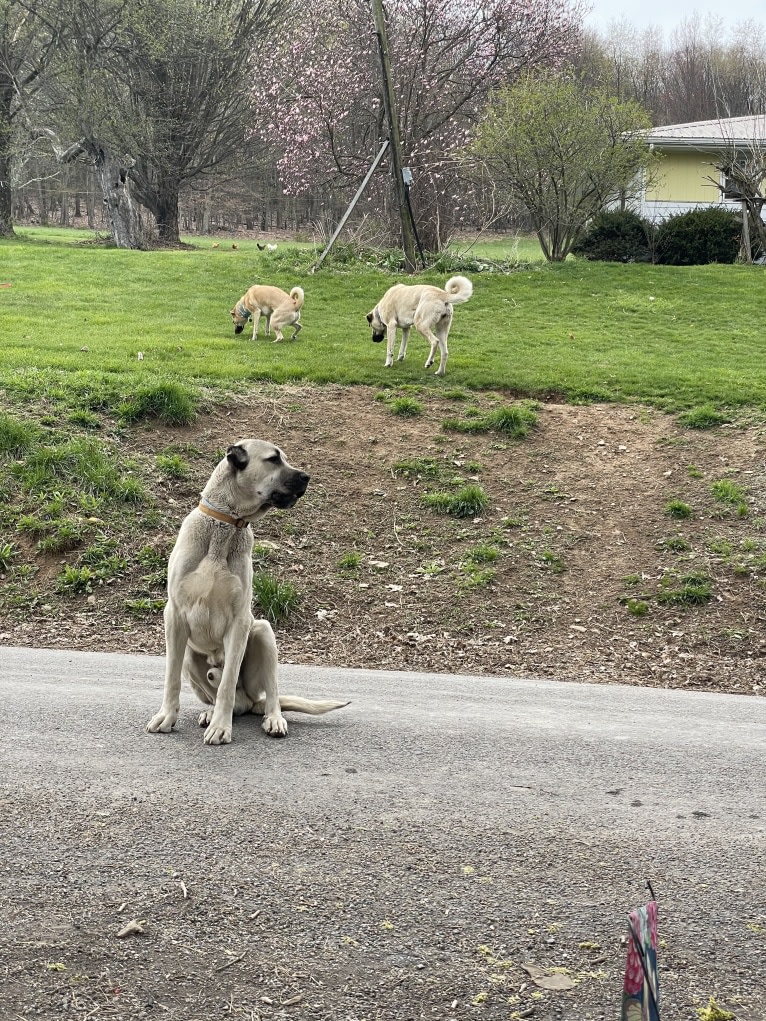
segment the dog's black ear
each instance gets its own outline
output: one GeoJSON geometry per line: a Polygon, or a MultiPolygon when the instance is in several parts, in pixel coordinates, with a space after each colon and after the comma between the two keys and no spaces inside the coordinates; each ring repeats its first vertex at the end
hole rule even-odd
{"type": "Polygon", "coordinates": [[[250,458],[246,449],[240,445],[232,445],[227,448],[226,457],[230,465],[237,471],[241,471],[245,469],[249,462],[250,458]]]}
{"type": "Polygon", "coordinates": [[[373,318],[373,313],[371,312],[366,315],[366,317],[368,324],[372,324],[373,318]]]}

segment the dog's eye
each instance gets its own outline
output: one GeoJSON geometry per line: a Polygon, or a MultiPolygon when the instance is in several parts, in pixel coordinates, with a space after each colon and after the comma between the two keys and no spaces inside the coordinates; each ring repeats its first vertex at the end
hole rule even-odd
{"type": "Polygon", "coordinates": [[[266,459],[266,461],[272,463],[277,464],[281,463],[281,454],[277,452],[271,456],[266,459]]]}

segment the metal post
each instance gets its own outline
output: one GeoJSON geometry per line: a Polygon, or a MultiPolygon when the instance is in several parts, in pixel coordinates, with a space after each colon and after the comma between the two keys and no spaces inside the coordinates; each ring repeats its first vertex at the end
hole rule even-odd
{"type": "Polygon", "coordinates": [[[347,220],[365,189],[371,177],[389,146],[388,140],[385,140],[361,184],[342,217],[338,225],[316,263],[312,268],[311,273],[315,272],[321,265],[343,228],[347,220]]]}

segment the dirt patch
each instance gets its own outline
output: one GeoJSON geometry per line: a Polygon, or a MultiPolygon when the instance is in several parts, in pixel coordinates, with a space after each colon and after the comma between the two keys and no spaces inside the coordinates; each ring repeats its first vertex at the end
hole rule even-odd
{"type": "Polygon", "coordinates": [[[129,565],[121,575],[82,597],[57,596],[51,583],[63,559],[55,556],[32,582],[44,594],[32,605],[2,609],[0,641],[13,644],[163,654],[162,619],[157,607],[137,616],[136,599],[162,599],[163,589],[135,560],[136,542],[167,553],[181,520],[193,506],[219,451],[241,436],[270,438],[313,477],[307,495],[293,511],[267,516],[255,529],[258,566],[298,588],[301,603],[276,629],[283,662],[551,678],[763,694],[765,548],[764,426],[720,426],[710,430],[686,430],[672,417],[643,407],[546,403],[536,409],[537,423],[521,441],[500,432],[462,433],[444,429],[447,418],[469,423],[513,402],[496,394],[452,396],[411,392],[422,413],[410,417],[398,416],[376,390],[362,387],[293,387],[256,392],[183,428],[135,429],[120,439],[125,451],[152,465],[156,453],[179,452],[192,466],[186,479],[170,481],[155,471],[153,487],[158,510],[152,532],[139,537],[122,532],[119,520],[107,523],[129,565]],[[425,493],[453,494],[464,485],[481,486],[490,500],[480,515],[460,518],[424,506],[425,493]],[[689,516],[673,518],[667,509],[672,502],[686,505],[689,516]]]}

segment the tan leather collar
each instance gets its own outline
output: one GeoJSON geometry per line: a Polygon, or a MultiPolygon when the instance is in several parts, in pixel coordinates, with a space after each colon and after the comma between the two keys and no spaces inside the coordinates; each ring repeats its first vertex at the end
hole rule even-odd
{"type": "Polygon", "coordinates": [[[232,525],[239,529],[248,527],[249,521],[218,511],[201,503],[197,507],[201,512],[218,520],[232,525]]]}

